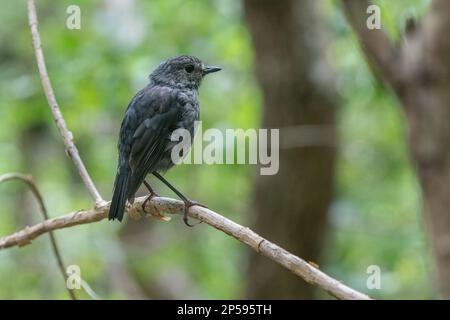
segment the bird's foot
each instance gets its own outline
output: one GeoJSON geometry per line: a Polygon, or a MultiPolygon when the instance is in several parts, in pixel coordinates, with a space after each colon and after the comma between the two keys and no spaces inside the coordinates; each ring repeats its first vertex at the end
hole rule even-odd
{"type": "Polygon", "coordinates": [[[142,211],[145,213],[149,213],[151,212],[147,212],[146,209],[147,202],[149,202],[152,198],[156,197],[160,197],[159,196],[156,192],[151,192],[147,197],[142,204],[142,211]]]}
{"type": "Polygon", "coordinates": [[[159,197],[159,195],[155,192],[151,192],[143,202],[142,205],[142,210],[144,213],[145,214],[149,214],[153,217],[160,220],[167,222],[171,220],[171,218],[164,215],[163,215],[157,207],[152,205],[150,210],[148,212],[146,209],[147,203],[152,200],[151,199],[155,197],[159,197]]]}
{"type": "Polygon", "coordinates": [[[188,199],[184,201],[184,207],[183,220],[186,225],[190,227],[192,227],[195,225],[190,224],[188,220],[188,216],[189,208],[193,206],[199,206],[204,208],[208,208],[207,206],[203,204],[196,201],[190,200],[188,199]]]}

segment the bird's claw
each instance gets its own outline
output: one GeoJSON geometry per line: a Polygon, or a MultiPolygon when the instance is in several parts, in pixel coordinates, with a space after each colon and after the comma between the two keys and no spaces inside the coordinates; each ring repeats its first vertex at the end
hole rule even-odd
{"type": "Polygon", "coordinates": [[[142,211],[145,213],[151,213],[146,211],[146,206],[147,202],[149,202],[152,198],[160,196],[157,193],[153,192],[154,193],[150,193],[147,197],[142,204],[142,211]]]}
{"type": "Polygon", "coordinates": [[[146,206],[149,201],[151,201],[152,198],[160,196],[156,193],[154,192],[150,194],[149,194],[142,204],[142,210],[145,214],[149,214],[153,217],[160,220],[167,222],[171,220],[171,218],[164,215],[154,206],[153,205],[150,211],[148,211],[146,210],[146,206]]]}
{"type": "Polygon", "coordinates": [[[208,208],[207,206],[203,204],[196,201],[190,200],[186,200],[188,201],[184,201],[184,207],[183,220],[186,226],[192,227],[195,226],[189,223],[188,216],[189,208],[193,206],[199,206],[204,208],[208,208]]]}

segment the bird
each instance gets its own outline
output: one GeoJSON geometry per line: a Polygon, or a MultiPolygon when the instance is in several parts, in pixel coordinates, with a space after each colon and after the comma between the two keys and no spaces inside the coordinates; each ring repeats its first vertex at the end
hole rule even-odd
{"type": "Polygon", "coordinates": [[[115,220],[122,221],[127,201],[132,204],[138,188],[144,183],[150,193],[142,205],[144,212],[146,202],[157,195],[145,179],[147,175],[152,174],[169,187],[184,203],[184,211],[183,220],[186,225],[191,226],[188,221],[188,211],[191,206],[197,205],[207,207],[197,202],[190,200],[180,192],[161,175],[174,166],[171,156],[172,148],[179,142],[170,140],[174,130],[185,129],[191,134],[191,143],[194,135],[194,123],[200,119],[200,109],[198,97],[198,91],[203,78],[208,74],[220,71],[220,67],[204,65],[199,58],[188,55],[175,56],[159,64],[149,77],[149,83],[141,90],[136,93],[129,103],[121,124],[118,143],[118,162],[111,203],[108,216],[109,220],[115,220]]]}

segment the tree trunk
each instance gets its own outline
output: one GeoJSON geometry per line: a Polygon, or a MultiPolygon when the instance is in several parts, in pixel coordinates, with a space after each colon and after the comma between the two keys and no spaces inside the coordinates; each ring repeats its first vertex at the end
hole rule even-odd
{"type": "Polygon", "coordinates": [[[428,13],[420,24],[409,20],[402,46],[392,46],[383,32],[379,30],[368,31],[365,24],[368,1],[352,0],[344,0],[343,4],[349,21],[357,33],[365,53],[385,80],[390,84],[400,101],[406,116],[410,153],[413,164],[416,169],[422,191],[424,216],[429,232],[429,239],[435,256],[438,287],[443,298],[450,298],[450,123],[450,39],[447,34],[450,29],[450,0],[434,0],[428,13]]]}
{"type": "MultiPolygon", "coordinates": [[[[317,0],[302,1],[244,0],[245,15],[252,37],[256,60],[255,68],[264,99],[264,106],[262,124],[262,128],[280,128],[280,164],[278,174],[270,176],[260,176],[256,178],[253,198],[254,206],[255,230],[297,255],[314,262],[319,260],[326,231],[327,212],[332,199],[334,178],[335,150],[335,105],[336,97],[331,86],[332,75],[323,58],[324,45],[316,11],[317,0]]],[[[247,297],[258,299],[276,298],[305,299],[313,297],[313,288],[266,259],[254,254],[251,257],[248,273],[247,297]]]]}

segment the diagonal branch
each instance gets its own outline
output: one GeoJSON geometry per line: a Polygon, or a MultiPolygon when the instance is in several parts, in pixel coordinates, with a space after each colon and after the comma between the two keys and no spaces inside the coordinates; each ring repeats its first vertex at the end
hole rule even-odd
{"type": "MultiPolygon", "coordinates": [[[[49,219],[46,207],[44,203],[43,198],[39,190],[30,176],[18,173],[9,173],[0,176],[0,184],[7,181],[14,180],[19,180],[23,182],[27,185],[38,202],[40,211],[45,221],[49,219]]],[[[52,231],[48,231],[53,252],[55,257],[57,261],[58,266],[62,274],[65,281],[67,281],[68,276],[67,276],[65,267],[54,235],[52,231]]],[[[77,300],[74,290],[66,287],[70,296],[73,300],[77,300]]]]}
{"type": "MultiPolygon", "coordinates": [[[[339,299],[364,300],[372,299],[370,297],[351,288],[325,274],[316,267],[257,234],[250,229],[230,220],[211,210],[198,206],[190,207],[189,216],[205,223],[231,236],[250,247],[254,250],[286,268],[309,283],[320,287],[331,295],[339,299]]],[[[106,218],[109,208],[109,203],[103,206],[95,209],[77,211],[66,215],[50,219],[7,236],[0,238],[0,249],[29,244],[32,240],[45,233],[55,230],[98,221],[106,218]]],[[[146,197],[136,198],[129,211],[142,216],[151,215],[161,218],[160,212],[166,212],[172,214],[183,214],[184,205],[182,201],[161,197],[155,197],[146,203],[145,211],[141,208],[146,197]]]]}
{"type": "Polygon", "coordinates": [[[394,47],[385,31],[381,29],[369,29],[367,26],[367,17],[368,19],[367,9],[372,3],[368,0],[342,0],[343,9],[349,23],[353,29],[357,36],[365,55],[369,60],[370,65],[375,68],[378,72],[392,87],[397,93],[401,88],[403,75],[401,62],[400,51],[394,47]]]}
{"type": "Polygon", "coordinates": [[[41,81],[46,97],[54,118],[55,122],[62,137],[68,154],[74,163],[90,195],[95,202],[96,206],[100,206],[104,201],[87,171],[86,167],[81,159],[77,148],[74,143],[72,134],[68,129],[59,107],[48,75],[41,43],[40,35],[38,29],[38,20],[34,0],[28,0],[27,3],[29,24],[32,36],[32,40],[41,81]]]}

